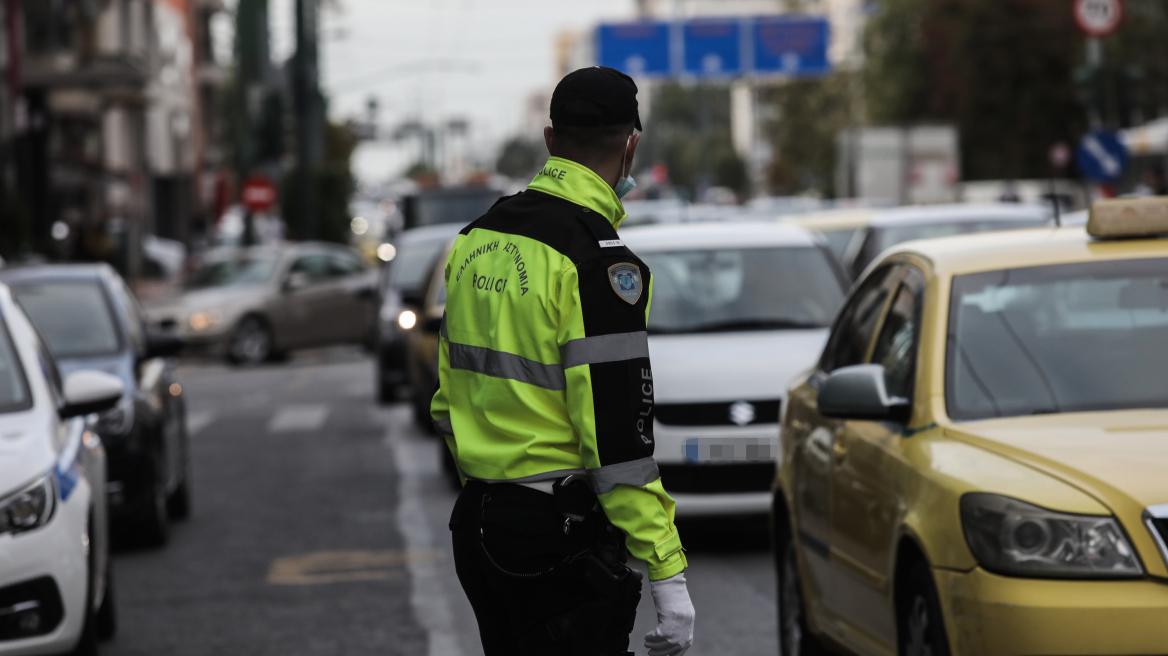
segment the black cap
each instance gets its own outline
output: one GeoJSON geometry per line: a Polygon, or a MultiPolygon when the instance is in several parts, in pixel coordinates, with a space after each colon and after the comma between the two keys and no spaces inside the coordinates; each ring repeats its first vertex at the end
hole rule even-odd
{"type": "Polygon", "coordinates": [[[554,91],[551,100],[550,117],[554,124],[579,127],[602,127],[633,123],[637,130],[642,130],[636,96],[638,89],[631,77],[612,68],[600,66],[595,66],[571,72],[561,80],[554,91]]]}

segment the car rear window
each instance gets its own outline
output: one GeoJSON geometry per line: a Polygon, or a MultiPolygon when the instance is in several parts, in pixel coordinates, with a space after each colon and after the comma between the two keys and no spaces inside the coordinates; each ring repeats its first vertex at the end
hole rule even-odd
{"type": "Polygon", "coordinates": [[[31,400],[24,372],[12,342],[6,324],[0,316],[0,413],[7,413],[25,410],[31,407],[31,400]]]}
{"type": "Polygon", "coordinates": [[[52,355],[58,359],[116,354],[120,350],[121,340],[109,301],[98,283],[91,281],[52,281],[47,282],[23,283],[11,286],[13,293],[43,337],[52,355]]]}
{"type": "Polygon", "coordinates": [[[666,252],[645,252],[639,254],[653,274],[653,294],[648,326],[650,333],[688,333],[794,329],[828,327],[844,297],[844,284],[828,250],[814,247],[759,248],[698,249],[666,252]]]}
{"type": "Polygon", "coordinates": [[[1168,407],[1168,314],[1168,258],[1066,264],[1003,270],[954,277],[951,294],[946,379],[946,397],[949,416],[961,420],[1067,412],[1168,407]]]}

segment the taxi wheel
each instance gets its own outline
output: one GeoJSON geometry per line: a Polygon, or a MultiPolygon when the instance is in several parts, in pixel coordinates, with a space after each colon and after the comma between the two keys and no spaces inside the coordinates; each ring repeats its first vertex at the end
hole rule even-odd
{"type": "Polygon", "coordinates": [[[271,330],[261,318],[253,315],[242,318],[231,339],[229,350],[229,357],[232,362],[242,365],[258,365],[272,358],[274,342],[271,330]]]}
{"type": "Polygon", "coordinates": [[[911,568],[907,577],[903,593],[898,595],[898,614],[899,650],[900,656],[949,656],[950,652],[938,594],[930,569],[924,561],[917,561],[911,568]]]}
{"type": "Polygon", "coordinates": [[[169,525],[168,500],[161,454],[155,454],[145,473],[146,485],[152,491],[148,499],[143,499],[136,518],[137,537],[143,546],[160,547],[167,543],[169,535],[169,525]]]}
{"type": "Polygon", "coordinates": [[[777,546],[778,559],[777,564],[778,614],[780,655],[785,656],[819,656],[826,653],[807,625],[806,610],[798,567],[796,548],[788,530],[784,532],[777,546]]]}
{"type": "Polygon", "coordinates": [[[101,640],[110,640],[117,634],[116,596],[112,568],[109,564],[107,557],[105,594],[96,616],[96,635],[101,640]]]}

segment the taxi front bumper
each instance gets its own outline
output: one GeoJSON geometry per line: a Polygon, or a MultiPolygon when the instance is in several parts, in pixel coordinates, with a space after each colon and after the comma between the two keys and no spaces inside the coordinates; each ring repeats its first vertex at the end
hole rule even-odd
{"type": "Polygon", "coordinates": [[[1168,582],[1151,579],[1125,580],[1048,580],[1005,577],[977,568],[969,572],[933,570],[944,609],[947,630],[954,655],[971,656],[990,654],[998,656],[1104,656],[1168,654],[1168,582]]]}

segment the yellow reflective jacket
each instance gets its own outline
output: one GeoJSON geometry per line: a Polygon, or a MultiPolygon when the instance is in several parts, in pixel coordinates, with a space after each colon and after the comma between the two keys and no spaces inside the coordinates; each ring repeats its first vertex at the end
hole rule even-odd
{"type": "Polygon", "coordinates": [[[610,521],[626,533],[629,552],[647,562],[651,581],[679,574],[688,565],[674,523],[674,502],[662,487],[653,454],[653,383],[646,329],[653,281],[648,267],[623,245],[615,231],[627,213],[611,188],[593,170],[553,156],[525,191],[503,200],[459,234],[445,267],[447,296],[440,341],[439,386],[430,409],[437,430],[445,436],[463,478],[495,482],[536,482],[586,472],[610,521]]]}

